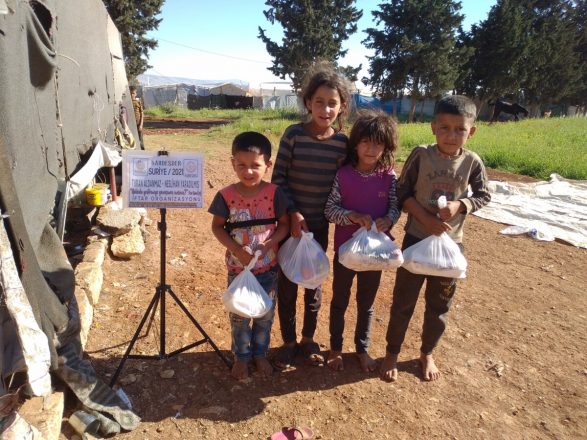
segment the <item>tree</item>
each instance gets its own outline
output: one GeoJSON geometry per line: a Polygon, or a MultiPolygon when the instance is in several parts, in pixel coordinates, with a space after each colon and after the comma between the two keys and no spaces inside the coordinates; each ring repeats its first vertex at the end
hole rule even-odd
{"type": "Polygon", "coordinates": [[[496,5],[492,7],[486,20],[481,22],[479,26],[472,26],[470,42],[475,48],[475,55],[465,67],[472,73],[469,79],[469,87],[474,88],[477,96],[484,100],[489,97],[496,97],[509,94],[518,94],[527,72],[525,68],[529,52],[531,28],[532,23],[524,12],[526,7],[520,1],[508,0],[498,0],[496,5]]]}
{"type": "Polygon", "coordinates": [[[470,33],[463,38],[464,43],[474,48],[475,54],[463,68],[467,74],[460,78],[457,89],[466,93],[474,94],[483,102],[490,98],[502,96],[531,105],[532,114],[537,115],[540,106],[561,102],[576,92],[581,83],[580,57],[577,52],[578,26],[573,20],[574,15],[571,3],[567,0],[498,0],[490,11],[486,20],[473,27],[470,33]]]}
{"type": "Polygon", "coordinates": [[[463,16],[458,13],[461,3],[454,1],[426,0],[393,0],[379,5],[380,9],[372,12],[377,25],[383,25],[383,29],[370,28],[366,30],[368,36],[363,42],[367,48],[374,49],[375,53],[369,60],[369,77],[363,81],[373,87],[377,95],[385,99],[398,97],[406,90],[410,95],[410,122],[414,119],[416,103],[426,97],[438,97],[447,91],[453,89],[460,67],[466,60],[466,50],[456,46],[457,34],[460,30],[463,16]]]}
{"type": "MultiPolygon", "coordinates": [[[[357,22],[362,16],[362,12],[353,7],[354,0],[267,0],[265,4],[270,8],[263,12],[268,21],[272,24],[279,23],[283,26],[283,36],[281,45],[271,40],[266,34],[266,30],[259,27],[259,38],[265,43],[267,51],[273,59],[272,66],[267,69],[283,80],[288,75],[292,81],[294,91],[300,90],[304,74],[312,63],[319,60],[329,61],[336,65],[339,58],[344,57],[347,51],[341,49],[342,43],[352,34],[357,31],[357,22]]],[[[361,66],[356,68],[348,66],[342,69],[350,79],[354,81],[361,66]]]]}
{"type": "Polygon", "coordinates": [[[574,6],[572,19],[576,26],[578,41],[575,50],[578,55],[580,64],[579,71],[582,72],[582,79],[577,91],[569,98],[569,102],[582,108],[583,114],[587,109],[587,0],[576,0],[574,6]]]}
{"type": "Polygon", "coordinates": [[[114,22],[121,35],[124,58],[126,71],[129,82],[134,82],[137,76],[145,71],[150,67],[147,62],[148,58],[148,52],[157,46],[157,41],[146,36],[147,32],[158,28],[158,26],[162,19],[156,17],[160,12],[162,6],[165,0],[104,0],[104,3],[110,16],[114,22]]]}
{"type": "Polygon", "coordinates": [[[573,16],[571,3],[564,0],[551,0],[547,2],[539,0],[531,2],[531,8],[527,8],[532,14],[529,18],[532,22],[531,43],[529,47],[529,55],[525,66],[526,72],[525,79],[521,84],[526,103],[530,105],[533,117],[539,115],[539,108],[543,105],[558,103],[571,96],[579,89],[582,82],[582,73],[579,56],[575,49],[578,37],[576,24],[572,20],[573,16]]]}

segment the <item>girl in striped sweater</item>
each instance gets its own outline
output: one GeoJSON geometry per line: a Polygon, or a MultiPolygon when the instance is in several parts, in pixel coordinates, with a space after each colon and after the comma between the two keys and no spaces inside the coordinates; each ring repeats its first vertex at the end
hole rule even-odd
{"type": "MultiPolygon", "coordinates": [[[[326,250],[328,242],[328,223],[324,215],[324,207],[337,170],[345,159],[348,138],[341,130],[350,105],[350,82],[340,73],[327,64],[319,63],[309,73],[302,89],[302,96],[309,115],[309,121],[292,125],[287,128],[281,139],[271,181],[283,189],[288,199],[288,212],[290,216],[290,234],[298,238],[302,231],[313,233],[313,237],[326,250]]],[[[313,339],[317,324],[317,317],[322,297],[322,288],[304,290],[304,316],[300,344],[297,343],[296,324],[296,307],[298,287],[280,272],[278,286],[278,312],[283,343],[274,359],[274,365],[281,370],[291,365],[298,350],[310,365],[320,365],[324,362],[319,346],[313,339]]]]}

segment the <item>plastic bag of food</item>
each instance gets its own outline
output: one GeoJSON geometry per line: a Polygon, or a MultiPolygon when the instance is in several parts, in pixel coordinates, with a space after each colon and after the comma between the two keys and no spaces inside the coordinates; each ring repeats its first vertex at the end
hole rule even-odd
{"type": "Polygon", "coordinates": [[[330,270],[330,264],[327,256],[318,242],[314,240],[312,232],[306,232],[302,231],[301,237],[290,237],[281,247],[278,253],[278,261],[282,271],[289,280],[308,289],[315,289],[321,285],[323,281],[327,278],[330,270]]]}
{"type": "Polygon", "coordinates": [[[338,252],[339,262],[344,266],[355,271],[374,271],[397,268],[402,264],[404,260],[401,250],[389,236],[382,232],[378,231],[374,221],[370,229],[362,227],[355,232],[352,237],[340,246],[338,252]]]}
{"type": "Polygon", "coordinates": [[[223,295],[223,302],[227,310],[240,316],[247,318],[258,318],[263,316],[272,308],[273,304],[272,300],[251,271],[260,256],[260,252],[257,251],[245,269],[235,277],[223,295]]]}
{"type": "Polygon", "coordinates": [[[446,233],[442,233],[440,236],[432,235],[411,246],[404,250],[403,254],[404,260],[402,267],[413,273],[451,278],[465,278],[467,262],[458,245],[446,233]]]}

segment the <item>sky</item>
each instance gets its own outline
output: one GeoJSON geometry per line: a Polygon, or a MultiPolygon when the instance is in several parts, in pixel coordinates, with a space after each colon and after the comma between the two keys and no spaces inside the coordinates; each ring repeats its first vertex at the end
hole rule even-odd
{"type": "MultiPolygon", "coordinates": [[[[281,44],[282,28],[280,23],[272,25],[262,13],[268,8],[263,0],[165,0],[160,16],[162,20],[158,29],[149,33],[149,37],[158,40],[158,47],[149,53],[149,64],[153,67],[144,73],[162,76],[209,80],[223,80],[236,79],[248,82],[251,88],[274,88],[267,83],[284,82],[266,69],[271,66],[271,59],[264,44],[258,36],[258,26],[262,27],[273,41],[281,44]]],[[[355,7],[363,10],[363,16],[358,23],[358,31],[343,43],[343,49],[348,49],[347,55],[339,61],[339,65],[363,66],[358,78],[368,75],[368,56],[373,54],[360,43],[366,38],[364,30],[375,25],[371,11],[375,10],[382,0],[356,0],[355,7]]],[[[495,0],[461,0],[462,6],[461,12],[464,16],[464,29],[469,30],[470,26],[485,19],[495,0]]],[[[362,88],[360,81],[356,87],[362,88]]]]}

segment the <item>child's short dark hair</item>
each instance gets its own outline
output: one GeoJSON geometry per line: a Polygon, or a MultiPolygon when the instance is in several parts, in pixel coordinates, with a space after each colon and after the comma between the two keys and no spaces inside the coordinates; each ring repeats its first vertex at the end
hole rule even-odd
{"type": "Polygon", "coordinates": [[[129,85],[129,90],[131,93],[137,91],[137,87],[133,85],[131,85],[130,87],[129,85]]]}
{"type": "Polygon", "coordinates": [[[435,106],[434,113],[434,117],[438,114],[449,114],[465,116],[465,117],[470,118],[475,122],[477,109],[475,103],[469,98],[463,95],[447,95],[438,101],[435,106]]]}
{"type": "Polygon", "coordinates": [[[268,138],[260,133],[251,131],[249,132],[244,132],[237,135],[232,142],[232,150],[231,152],[233,156],[238,152],[253,152],[263,155],[266,161],[270,160],[272,146],[268,138]]]}
{"type": "Polygon", "coordinates": [[[312,66],[305,75],[301,90],[301,95],[305,105],[312,98],[319,87],[324,86],[337,90],[341,101],[342,107],[337,117],[339,128],[341,131],[343,126],[342,120],[348,115],[350,110],[352,85],[342,72],[338,71],[332,64],[326,61],[319,61],[312,66]]]}
{"type": "Polygon", "coordinates": [[[357,145],[364,139],[369,139],[377,143],[382,143],[384,146],[384,150],[378,164],[378,169],[388,169],[394,166],[395,157],[394,153],[399,148],[399,140],[396,120],[390,115],[380,110],[363,110],[359,112],[351,131],[349,138],[347,162],[355,166],[358,164],[357,145]]]}

